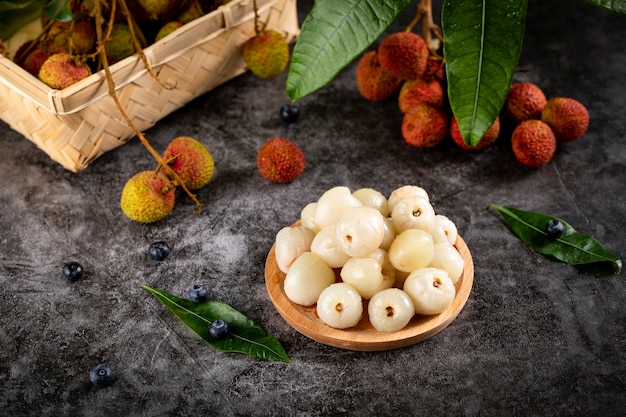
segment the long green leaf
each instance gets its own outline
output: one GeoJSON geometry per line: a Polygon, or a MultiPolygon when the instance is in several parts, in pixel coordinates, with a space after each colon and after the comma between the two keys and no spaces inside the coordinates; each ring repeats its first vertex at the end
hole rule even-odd
{"type": "Polygon", "coordinates": [[[563,262],[574,265],[601,262],[612,262],[616,273],[621,272],[622,264],[620,259],[601,245],[595,238],[590,235],[579,233],[573,227],[563,220],[550,215],[492,204],[488,206],[498,211],[510,229],[525,243],[530,247],[540,253],[551,256],[563,262]],[[546,225],[549,220],[559,220],[564,226],[564,232],[562,236],[556,239],[549,237],[545,230],[546,225]]]}
{"type": "Polygon", "coordinates": [[[0,39],[6,41],[12,37],[19,29],[31,22],[40,17],[46,0],[23,0],[21,1],[0,1],[0,39]]]}
{"type": "Polygon", "coordinates": [[[453,113],[458,122],[461,133],[465,142],[475,146],[494,122],[504,104],[521,51],[524,35],[526,11],[526,0],[445,0],[442,12],[442,27],[444,38],[444,54],[448,84],[448,95],[453,113]]]}
{"type": "Polygon", "coordinates": [[[613,12],[622,15],[626,16],[626,0],[587,0],[588,2],[597,6],[613,12]]]}
{"type": "Polygon", "coordinates": [[[252,320],[235,309],[226,304],[214,301],[208,301],[201,303],[195,303],[175,296],[166,292],[143,285],[142,287],[148,291],[167,307],[186,325],[210,345],[216,349],[226,352],[242,353],[260,359],[274,361],[291,362],[279,341],[275,338],[267,335],[264,329],[252,320]],[[209,335],[208,329],[211,323],[218,318],[227,322],[231,330],[230,334],[224,339],[216,339],[209,335]]]}
{"type": "Polygon", "coordinates": [[[375,41],[411,2],[411,0],[317,0],[301,26],[300,32],[293,51],[287,80],[286,91],[289,97],[294,100],[304,97],[329,83],[337,74],[375,41]]]}

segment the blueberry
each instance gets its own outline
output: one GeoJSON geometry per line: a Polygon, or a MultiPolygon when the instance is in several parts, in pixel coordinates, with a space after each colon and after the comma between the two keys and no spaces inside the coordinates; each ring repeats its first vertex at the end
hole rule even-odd
{"type": "Polygon", "coordinates": [[[546,225],[546,232],[549,238],[557,239],[559,238],[563,235],[564,231],[564,227],[563,223],[558,220],[549,220],[546,225]]]}
{"type": "Polygon", "coordinates": [[[90,371],[90,379],[93,384],[99,387],[107,386],[111,383],[112,379],[112,370],[106,365],[102,364],[98,365],[90,371]]]}
{"type": "Polygon", "coordinates": [[[194,285],[189,288],[187,296],[189,300],[195,303],[199,303],[208,300],[208,290],[202,285],[194,285]]]}
{"type": "Polygon", "coordinates": [[[76,281],[82,277],[84,273],[82,265],[78,262],[72,261],[64,264],[62,270],[63,274],[67,281],[72,282],[76,281]]]}
{"type": "Polygon", "coordinates": [[[227,336],[230,331],[228,324],[223,320],[219,319],[214,321],[213,321],[209,327],[209,332],[210,336],[216,339],[221,339],[227,336]]]}
{"type": "Polygon", "coordinates": [[[299,116],[299,111],[298,107],[294,104],[286,104],[281,107],[280,112],[280,117],[284,122],[289,123],[295,123],[299,116]]]}
{"type": "Polygon", "coordinates": [[[161,241],[158,241],[151,244],[148,249],[148,254],[151,259],[155,261],[162,261],[167,258],[170,253],[170,249],[169,245],[165,242],[161,241]]]}

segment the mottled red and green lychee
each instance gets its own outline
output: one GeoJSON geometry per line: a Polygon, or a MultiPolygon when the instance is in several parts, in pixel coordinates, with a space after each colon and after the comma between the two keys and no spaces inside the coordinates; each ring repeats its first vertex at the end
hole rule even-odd
{"type": "Polygon", "coordinates": [[[513,84],[510,88],[504,106],[504,112],[506,117],[512,122],[517,125],[523,121],[533,119],[540,119],[542,110],[547,102],[546,98],[542,90],[535,84],[527,82],[513,84]]]}
{"type": "Polygon", "coordinates": [[[436,107],[442,106],[444,98],[444,92],[441,83],[436,80],[429,81],[420,78],[413,80],[408,80],[403,83],[399,93],[398,100],[399,107],[402,113],[406,113],[409,112],[419,104],[429,104],[436,107]]]}
{"type": "Polygon", "coordinates": [[[87,54],[93,52],[95,49],[97,38],[96,30],[94,25],[91,21],[85,20],[74,22],[71,28],[71,33],[67,47],[73,54],[87,54]]]}
{"type": "Polygon", "coordinates": [[[403,120],[401,129],[403,137],[409,145],[420,148],[428,148],[436,146],[442,142],[447,137],[448,131],[448,116],[444,111],[436,107],[426,104],[419,104],[411,111],[405,114],[403,120]]]}
{"type": "Polygon", "coordinates": [[[22,66],[27,71],[33,75],[37,76],[44,62],[51,56],[57,53],[66,52],[65,50],[59,47],[53,46],[47,48],[43,46],[39,46],[34,49],[24,58],[22,66]]]}
{"type": "Polygon", "coordinates": [[[141,223],[154,223],[160,221],[168,215],[173,209],[175,201],[175,187],[165,175],[160,171],[143,171],[136,174],[130,179],[126,183],[123,188],[120,201],[120,206],[122,211],[128,218],[141,223]]]}
{"type": "Polygon", "coordinates": [[[415,79],[421,77],[425,71],[429,54],[426,44],[421,36],[411,32],[397,32],[386,37],[379,46],[378,51],[380,63],[387,72],[403,80],[415,79]]]}
{"type": "Polygon", "coordinates": [[[547,164],[552,158],[556,151],[557,143],[555,135],[549,126],[540,120],[531,119],[522,122],[514,129],[511,139],[512,149],[518,161],[527,166],[537,168],[547,164]]]}
{"type": "Polygon", "coordinates": [[[570,98],[559,97],[549,99],[541,114],[541,119],[551,127],[559,143],[569,142],[578,139],[586,133],[589,125],[589,114],[585,106],[577,100],[570,98]]]}
{"type": "Polygon", "coordinates": [[[148,15],[150,19],[156,19],[161,16],[166,15],[171,13],[179,7],[182,2],[178,0],[137,0],[140,6],[145,10],[148,15]]]}
{"type": "Polygon", "coordinates": [[[357,86],[359,91],[364,98],[371,101],[382,101],[392,96],[399,88],[402,81],[386,72],[380,65],[376,51],[370,51],[362,56],[357,66],[356,76],[357,86]]]}
{"type": "Polygon", "coordinates": [[[91,71],[90,67],[84,64],[77,63],[73,57],[66,53],[58,53],[49,57],[42,65],[38,74],[38,78],[53,89],[64,89],[91,75],[91,71]]]}
{"type": "Polygon", "coordinates": [[[180,179],[190,191],[198,190],[208,184],[213,177],[214,169],[214,160],[209,150],[200,142],[190,137],[182,136],[171,141],[163,155],[163,159],[172,170],[177,174],[180,179]]]}
{"type": "Polygon", "coordinates": [[[125,22],[115,22],[112,28],[110,39],[105,44],[106,56],[109,64],[115,63],[129,56],[133,55],[135,51],[129,27],[125,22]]]}
{"type": "Polygon", "coordinates": [[[242,53],[245,63],[252,73],[263,79],[271,79],[276,77],[282,73],[286,68],[289,60],[289,49],[288,44],[284,36],[278,32],[273,30],[267,30],[259,33],[245,42],[242,48],[242,53]]]}
{"type": "Polygon", "coordinates": [[[167,36],[172,33],[176,30],[183,26],[183,23],[179,21],[172,21],[166,23],[160,28],[155,37],[155,42],[156,42],[167,36]]]}
{"type": "Polygon", "coordinates": [[[466,144],[461,134],[456,118],[453,117],[450,124],[450,133],[453,140],[462,149],[474,151],[482,150],[493,144],[498,139],[500,132],[500,118],[496,116],[496,118],[491,126],[479,141],[477,145],[473,146],[466,144]]]}
{"type": "Polygon", "coordinates": [[[279,183],[288,183],[293,181],[299,177],[303,172],[306,165],[304,153],[295,143],[285,138],[273,138],[264,143],[259,150],[257,157],[257,166],[258,170],[263,177],[269,181],[279,183]]]}

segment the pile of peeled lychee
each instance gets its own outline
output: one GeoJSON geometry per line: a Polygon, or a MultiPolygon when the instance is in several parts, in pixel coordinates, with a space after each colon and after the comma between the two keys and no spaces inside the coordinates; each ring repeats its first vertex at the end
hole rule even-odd
{"type": "MultiPolygon", "coordinates": [[[[450,138],[461,148],[473,151],[485,149],[496,141],[501,135],[501,124],[499,115],[475,147],[466,144],[461,135],[457,122],[446,104],[444,59],[435,52],[430,50],[422,37],[409,31],[392,33],[384,38],[376,50],[366,52],[359,60],[356,73],[357,88],[363,97],[371,101],[381,101],[396,97],[399,108],[403,115],[401,130],[403,138],[409,145],[419,148],[432,148],[450,138]]],[[[547,100],[542,90],[534,84],[525,82],[515,84],[511,86],[501,113],[514,127],[511,137],[511,147],[516,158],[523,164],[530,167],[539,167],[550,161],[556,150],[557,145],[578,139],[586,132],[589,122],[589,115],[584,105],[572,98],[558,97],[547,100]]]]}

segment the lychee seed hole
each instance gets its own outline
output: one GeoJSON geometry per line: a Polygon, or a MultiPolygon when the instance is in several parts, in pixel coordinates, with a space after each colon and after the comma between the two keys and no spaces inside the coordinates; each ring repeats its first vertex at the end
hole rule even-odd
{"type": "Polygon", "coordinates": [[[433,281],[433,287],[437,288],[442,285],[442,283],[441,279],[437,278],[436,277],[433,281]]]}
{"type": "Polygon", "coordinates": [[[335,307],[335,309],[336,311],[341,313],[342,312],[344,308],[342,304],[340,303],[338,303],[335,307]]]}
{"type": "Polygon", "coordinates": [[[417,209],[412,212],[412,214],[414,217],[418,217],[421,216],[422,213],[421,210],[417,209]]]}
{"type": "Polygon", "coordinates": [[[394,311],[393,307],[389,306],[387,308],[386,306],[387,313],[387,317],[391,317],[394,316],[395,311],[394,311]]]}

